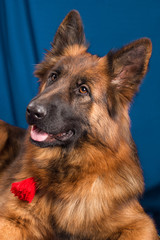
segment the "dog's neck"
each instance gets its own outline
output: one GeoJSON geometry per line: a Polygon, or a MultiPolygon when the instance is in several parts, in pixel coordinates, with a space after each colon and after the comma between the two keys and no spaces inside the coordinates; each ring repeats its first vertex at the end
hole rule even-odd
{"type": "MultiPolygon", "coordinates": [[[[21,174],[26,177],[24,178],[34,177],[35,181],[39,184],[40,188],[44,189],[48,188],[48,184],[50,184],[50,190],[55,192],[55,186],[59,186],[64,182],[73,184],[87,176],[96,175],[96,177],[102,177],[108,181],[109,176],[109,172],[114,168],[116,173],[117,169],[122,169],[120,175],[123,174],[127,176],[126,171],[131,172],[127,175],[132,177],[128,180],[128,186],[133,184],[132,183],[133,178],[136,181],[137,176],[134,176],[134,172],[130,171],[129,165],[132,163],[136,167],[142,182],[143,183],[143,180],[141,171],[139,167],[138,159],[134,150],[132,151],[130,147],[125,142],[121,142],[119,149],[114,152],[106,147],[102,145],[97,146],[88,142],[84,142],[80,144],[77,148],[69,149],[64,149],[60,147],[46,148],[40,148],[28,142],[26,151],[23,156],[24,166],[21,174]],[[128,166],[128,170],[120,168],[119,163],[123,163],[128,161],[127,166],[128,166]]],[[[139,180],[137,180],[137,190],[138,194],[143,193],[143,184],[139,187],[139,180]]],[[[21,180],[21,176],[18,180],[21,180]]]]}

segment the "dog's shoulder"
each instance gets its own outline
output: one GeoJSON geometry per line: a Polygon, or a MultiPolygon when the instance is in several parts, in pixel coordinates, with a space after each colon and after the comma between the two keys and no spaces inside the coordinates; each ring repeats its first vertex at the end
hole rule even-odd
{"type": "Polygon", "coordinates": [[[0,121],[0,161],[0,172],[10,165],[20,152],[21,146],[23,142],[26,131],[25,129],[13,126],[1,120],[0,121]]]}

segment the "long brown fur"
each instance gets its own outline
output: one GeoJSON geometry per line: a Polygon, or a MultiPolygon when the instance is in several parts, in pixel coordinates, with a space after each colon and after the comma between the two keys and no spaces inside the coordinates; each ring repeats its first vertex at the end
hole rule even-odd
{"type": "Polygon", "coordinates": [[[1,138],[0,143],[0,171],[2,171],[6,168],[8,168],[8,165],[12,163],[19,153],[21,148],[22,142],[23,144],[23,139],[25,135],[25,130],[17,127],[12,126],[8,124],[1,120],[0,121],[0,134],[1,138]]]}
{"type": "MultiPolygon", "coordinates": [[[[157,232],[152,219],[145,213],[138,200],[144,189],[143,177],[138,158],[136,148],[131,136],[128,111],[131,100],[138,89],[142,79],[146,73],[151,53],[151,43],[149,39],[145,38],[136,41],[116,51],[112,51],[102,58],[88,53],[80,17],[78,11],[71,11],[62,22],[55,36],[51,51],[47,52],[44,61],[37,66],[35,74],[41,81],[38,98],[51,104],[48,99],[61,92],[61,99],[75,108],[79,103],[76,117],[82,114],[84,123],[83,130],[86,134],[80,137],[68,147],[56,146],[43,148],[35,145],[30,141],[30,126],[27,132],[23,146],[15,151],[14,162],[11,154],[6,158],[10,160],[8,168],[1,172],[0,178],[1,182],[0,189],[0,240],[59,240],[63,239],[70,240],[158,240],[157,232]],[[11,183],[20,181],[33,176],[39,188],[31,204],[20,200],[10,192],[11,183]],[[92,94],[92,102],[89,95],[74,101],[70,96],[69,88],[78,76],[80,80],[87,77],[92,94]],[[64,74],[61,79],[62,83],[46,92],[49,71],[57,65],[63,66],[64,74]]],[[[4,147],[7,137],[6,128],[1,126],[0,133],[3,140],[0,146],[0,152],[4,147]]],[[[1,162],[6,166],[5,161],[1,162]]],[[[1,154],[0,159],[4,159],[1,154]]]]}

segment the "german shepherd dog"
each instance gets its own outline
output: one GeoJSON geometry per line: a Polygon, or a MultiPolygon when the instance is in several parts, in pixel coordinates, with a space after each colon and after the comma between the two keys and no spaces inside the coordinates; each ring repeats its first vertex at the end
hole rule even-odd
{"type": "Polygon", "coordinates": [[[39,93],[28,105],[26,115],[29,126],[23,142],[24,131],[20,132],[18,141],[17,130],[1,122],[1,158],[4,157],[1,166],[0,205],[0,240],[134,240],[158,240],[156,228],[151,218],[145,213],[138,200],[144,189],[143,179],[135,145],[130,132],[130,122],[128,112],[131,101],[138,89],[142,79],[146,73],[152,49],[150,40],[146,38],[139,39],[118,50],[109,52],[106,56],[102,57],[88,53],[83,27],[79,13],[73,9],[65,18],[59,27],[55,35],[51,50],[47,52],[44,59],[36,68],[35,75],[39,78],[40,84],[39,93]],[[34,179],[36,189],[32,201],[26,201],[19,196],[15,196],[11,190],[13,183],[21,183],[30,178],[34,179]],[[12,144],[12,152],[9,145],[7,144],[9,140],[12,144]],[[8,131],[12,133],[8,138],[8,131]]]}

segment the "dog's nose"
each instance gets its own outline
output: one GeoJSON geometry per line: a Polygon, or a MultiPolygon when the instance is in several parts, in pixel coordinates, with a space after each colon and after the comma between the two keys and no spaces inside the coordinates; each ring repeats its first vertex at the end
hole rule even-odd
{"type": "Polygon", "coordinates": [[[32,101],[28,106],[26,112],[27,117],[32,121],[36,120],[37,121],[42,119],[46,116],[47,112],[46,106],[35,103],[37,102],[32,101]]]}

